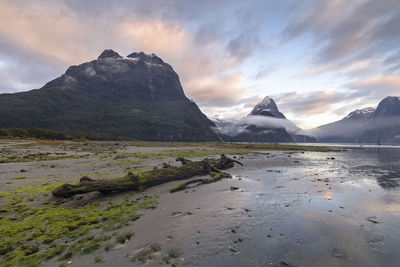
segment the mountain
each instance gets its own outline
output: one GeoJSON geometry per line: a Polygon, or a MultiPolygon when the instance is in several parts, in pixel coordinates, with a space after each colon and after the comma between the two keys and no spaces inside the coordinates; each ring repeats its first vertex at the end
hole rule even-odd
{"type": "Polygon", "coordinates": [[[221,136],[215,126],[200,110],[196,104],[188,99],[185,95],[178,76],[172,67],[154,54],[149,55],[142,52],[130,54],[126,57],[122,57],[115,51],[107,49],[95,60],[78,65],[69,67],[63,75],[49,82],[41,88],[26,92],[0,95],[0,128],[16,127],[21,128],[37,127],[61,131],[84,131],[95,132],[111,136],[121,136],[141,140],[174,141],[214,141],[221,140],[221,136]]]}
{"type": "Polygon", "coordinates": [[[368,124],[365,131],[362,136],[359,142],[368,143],[377,143],[396,144],[400,144],[400,97],[390,96],[382,100],[378,105],[375,111],[368,120],[368,124]]]}
{"type": "Polygon", "coordinates": [[[316,137],[319,142],[351,143],[355,143],[359,142],[365,130],[365,128],[369,119],[375,111],[375,109],[371,107],[369,107],[362,109],[358,109],[350,113],[345,117],[341,120],[335,122],[320,126],[310,131],[316,137]]]}
{"type": "Polygon", "coordinates": [[[224,138],[229,141],[252,142],[315,142],[314,138],[305,133],[298,127],[286,118],[283,113],[280,112],[274,100],[267,96],[262,101],[255,105],[253,109],[246,117],[234,122],[228,122],[218,119],[214,121],[222,134],[224,134],[224,138]]]}
{"type": "Polygon", "coordinates": [[[252,116],[258,116],[256,115],[266,116],[285,119],[286,117],[279,111],[277,106],[274,100],[271,98],[267,96],[262,101],[255,105],[255,106],[249,115],[252,116]]]}
{"type": "Polygon", "coordinates": [[[334,142],[357,143],[381,143],[396,144],[400,143],[400,97],[390,96],[383,99],[378,105],[376,109],[370,107],[353,111],[343,119],[332,123],[320,126],[313,130],[312,132],[320,142],[334,142]]]}

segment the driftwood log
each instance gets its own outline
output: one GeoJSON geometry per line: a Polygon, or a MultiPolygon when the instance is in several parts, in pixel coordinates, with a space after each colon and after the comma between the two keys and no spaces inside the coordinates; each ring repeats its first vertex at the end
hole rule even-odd
{"type": "Polygon", "coordinates": [[[65,198],[70,197],[76,194],[81,194],[96,191],[106,194],[116,191],[125,191],[130,190],[135,191],[139,191],[152,186],[176,180],[188,179],[194,176],[215,173],[219,173],[223,170],[234,167],[234,163],[243,164],[224,155],[223,155],[218,159],[206,159],[199,161],[193,161],[183,158],[177,158],[176,160],[181,162],[183,166],[173,166],[166,164],[161,168],[135,174],[129,173],[125,176],[117,178],[110,179],[94,180],[86,176],[81,178],[78,184],[64,184],[54,189],[52,193],[54,197],[61,197],[65,198]]]}

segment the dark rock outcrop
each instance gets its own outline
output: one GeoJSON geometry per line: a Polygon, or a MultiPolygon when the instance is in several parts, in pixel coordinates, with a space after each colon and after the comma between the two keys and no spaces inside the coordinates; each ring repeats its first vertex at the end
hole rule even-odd
{"type": "Polygon", "coordinates": [[[108,50],[104,50],[99,56],[98,59],[111,58],[122,58],[118,53],[110,49],[106,49],[108,50]]]}

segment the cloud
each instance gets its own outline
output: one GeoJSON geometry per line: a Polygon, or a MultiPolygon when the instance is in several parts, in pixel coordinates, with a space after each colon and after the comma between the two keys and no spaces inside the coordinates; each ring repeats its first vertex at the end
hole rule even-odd
{"type": "Polygon", "coordinates": [[[235,120],[227,121],[216,119],[215,121],[218,128],[222,134],[230,136],[236,136],[246,131],[246,127],[250,125],[256,126],[259,128],[264,128],[267,133],[271,129],[283,128],[290,134],[304,134],[304,132],[292,122],[286,119],[271,117],[267,116],[251,115],[253,116],[246,116],[239,118],[235,120]]]}
{"type": "Polygon", "coordinates": [[[315,91],[303,93],[291,92],[274,96],[275,100],[276,100],[280,110],[285,113],[285,112],[289,112],[300,116],[320,114],[326,112],[334,106],[334,105],[347,103],[353,101],[356,97],[360,97],[361,93],[356,90],[348,91],[342,91],[335,89],[327,89],[322,91],[315,91]]]}
{"type": "MultiPolygon", "coordinates": [[[[315,46],[314,53],[311,63],[317,67],[325,67],[328,71],[332,70],[332,65],[339,70],[357,62],[361,62],[372,61],[383,58],[390,58],[390,53],[394,50],[398,49],[398,44],[400,40],[400,7],[397,1],[376,1],[372,0],[362,1],[358,1],[332,0],[333,1],[316,1],[295,5],[292,11],[295,18],[290,21],[282,34],[282,40],[286,42],[295,38],[308,36],[312,38],[315,46]]],[[[385,61],[381,61],[384,67],[385,61]]]]}
{"type": "Polygon", "coordinates": [[[250,57],[260,43],[258,37],[258,28],[251,23],[234,29],[231,24],[225,23],[227,17],[249,17],[249,10],[241,11],[241,5],[228,5],[211,1],[198,2],[162,1],[122,1],[118,3],[107,1],[14,1],[0,0],[0,37],[0,61],[6,53],[8,57],[0,71],[0,75],[9,77],[0,84],[0,91],[15,91],[32,89],[40,86],[64,72],[68,66],[82,63],[94,59],[104,48],[112,48],[123,55],[135,51],[154,52],[174,67],[180,78],[187,95],[208,108],[214,108],[218,105],[226,106],[239,103],[246,95],[247,88],[244,77],[240,70],[240,63],[250,57]],[[27,75],[13,74],[13,71],[20,67],[27,75]],[[210,13],[209,9],[220,7],[221,13],[210,13]],[[8,54],[7,50],[14,49],[15,46],[20,48],[14,53],[8,54]],[[18,62],[17,66],[12,68],[10,62],[18,62]],[[215,27],[215,21],[219,26],[215,27]]]}
{"type": "Polygon", "coordinates": [[[371,76],[364,79],[349,83],[346,85],[350,88],[368,91],[369,94],[378,94],[379,96],[390,95],[400,95],[400,75],[379,75],[375,76],[371,76]]]}
{"type": "Polygon", "coordinates": [[[306,120],[310,121],[312,118],[325,117],[324,124],[330,122],[325,118],[330,118],[331,121],[338,120],[342,118],[350,112],[360,108],[372,106],[376,107],[379,102],[388,95],[396,96],[400,96],[400,75],[376,75],[363,78],[344,84],[340,89],[335,88],[318,91],[304,92],[290,92],[273,96],[279,108],[285,115],[289,114],[291,118],[295,123],[299,123],[303,127],[310,128],[304,124],[306,120]]]}
{"type": "Polygon", "coordinates": [[[387,72],[392,73],[399,73],[400,71],[400,50],[397,50],[399,51],[393,53],[384,60],[384,64],[387,68],[387,72]]]}
{"type": "Polygon", "coordinates": [[[260,40],[255,30],[250,30],[249,28],[249,30],[241,33],[241,34],[234,38],[230,40],[226,48],[229,52],[231,56],[235,57],[238,61],[242,61],[253,53],[256,48],[260,45],[260,40]]]}
{"type": "Polygon", "coordinates": [[[209,102],[210,100],[214,105],[223,106],[228,106],[234,104],[238,104],[239,99],[243,97],[243,95],[245,88],[243,84],[244,76],[240,74],[234,74],[223,77],[218,77],[218,79],[211,77],[203,77],[199,79],[195,79],[191,81],[187,84],[187,87],[190,88],[190,94],[201,103],[205,101],[209,102]]]}
{"type": "Polygon", "coordinates": [[[238,117],[245,114],[266,93],[264,88],[287,87],[293,86],[292,92],[278,93],[275,97],[282,111],[296,116],[294,120],[314,118],[319,113],[338,116],[351,108],[377,102],[387,94],[399,94],[396,79],[400,72],[400,38],[400,7],[396,1],[354,0],[298,1],[294,4],[290,1],[226,1],[136,0],[107,1],[93,0],[39,0],[0,0],[0,92],[11,92],[37,88],[63,73],[70,66],[94,59],[106,48],[114,49],[123,55],[136,51],[153,52],[170,64],[179,75],[186,95],[196,101],[207,114],[224,114],[228,117],[238,117]],[[307,87],[306,79],[318,77],[322,74],[330,74],[334,83],[319,83],[319,90],[308,92],[300,91],[307,87]],[[293,69],[299,73],[296,77],[300,82],[285,81],[291,78],[293,69]],[[328,87],[333,87],[338,89],[323,90],[328,87]]]}
{"type": "Polygon", "coordinates": [[[273,65],[265,66],[261,66],[258,70],[258,71],[254,77],[256,79],[263,79],[267,77],[271,74],[277,70],[277,65],[275,64],[271,64],[273,65]]]}
{"type": "Polygon", "coordinates": [[[349,139],[353,141],[357,140],[357,138],[361,139],[366,132],[371,131],[381,130],[389,127],[393,127],[394,125],[398,125],[400,121],[400,117],[396,117],[382,118],[378,121],[372,119],[372,121],[368,120],[362,121],[339,121],[332,124],[326,125],[323,127],[319,127],[314,129],[310,131],[317,139],[332,138],[344,138],[349,139]]]}
{"type": "Polygon", "coordinates": [[[68,13],[69,9],[64,9],[55,1],[40,5],[32,1],[27,2],[13,1],[14,2],[2,0],[0,3],[2,8],[0,10],[0,33],[2,38],[21,45],[27,50],[43,55],[68,64],[72,64],[88,58],[90,48],[84,45],[89,39],[91,35],[89,34],[90,30],[72,13],[68,13]]]}

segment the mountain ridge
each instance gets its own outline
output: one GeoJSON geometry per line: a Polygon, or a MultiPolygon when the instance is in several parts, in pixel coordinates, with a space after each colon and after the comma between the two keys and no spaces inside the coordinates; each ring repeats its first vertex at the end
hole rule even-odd
{"type": "Polygon", "coordinates": [[[381,100],[378,104],[376,109],[370,107],[353,111],[342,119],[331,123],[319,126],[311,131],[316,137],[318,141],[323,142],[363,143],[381,143],[396,144],[400,143],[400,97],[394,96],[388,96],[381,100]]]}
{"type": "Polygon", "coordinates": [[[270,97],[266,96],[258,103],[254,107],[250,113],[245,117],[235,122],[229,122],[221,120],[214,120],[214,122],[224,136],[224,139],[231,141],[244,142],[315,142],[314,138],[303,131],[293,123],[286,118],[284,114],[280,112],[274,100],[270,97]]]}
{"type": "Polygon", "coordinates": [[[59,77],[45,84],[42,88],[20,93],[8,94],[0,94],[0,101],[0,128],[26,128],[35,127],[61,131],[88,131],[113,136],[127,137],[140,140],[157,141],[217,141],[222,139],[215,125],[200,110],[196,104],[188,99],[185,95],[178,76],[171,66],[163,61],[154,54],[148,55],[140,52],[133,53],[124,58],[111,49],[105,49],[97,59],[77,65],[71,66],[59,77]]]}

